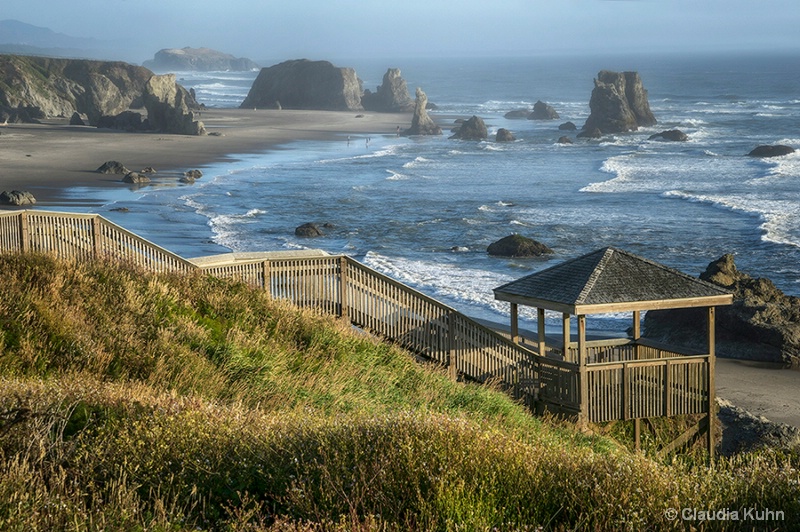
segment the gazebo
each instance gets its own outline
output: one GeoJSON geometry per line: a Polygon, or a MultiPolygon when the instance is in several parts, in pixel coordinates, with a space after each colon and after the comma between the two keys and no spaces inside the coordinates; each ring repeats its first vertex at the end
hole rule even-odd
{"type": "Polygon", "coordinates": [[[495,299],[511,303],[511,337],[517,343],[533,343],[539,377],[537,399],[540,408],[576,417],[580,424],[634,419],[636,445],[639,445],[641,419],[689,414],[705,414],[697,424],[668,447],[681,445],[703,430],[707,433],[709,455],[713,458],[713,431],[715,411],[715,306],[732,304],[733,295],[719,287],[623,250],[607,247],[511,282],[494,289],[495,299]],[[650,309],[707,308],[707,338],[705,348],[695,352],[651,341],[641,336],[641,313],[650,309]],[[628,338],[588,339],[586,331],[587,315],[632,312],[632,332],[628,338]],[[537,308],[537,338],[531,339],[520,337],[518,319],[520,305],[537,308]],[[545,334],[545,311],[561,313],[561,341],[548,339],[545,334]],[[577,320],[576,335],[571,331],[572,316],[577,320]]]}

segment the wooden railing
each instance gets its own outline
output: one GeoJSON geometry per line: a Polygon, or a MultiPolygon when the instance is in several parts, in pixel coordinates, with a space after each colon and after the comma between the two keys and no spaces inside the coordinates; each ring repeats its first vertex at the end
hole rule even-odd
{"type": "Polygon", "coordinates": [[[537,401],[566,412],[582,413],[592,422],[708,412],[709,355],[685,356],[651,342],[622,339],[586,343],[587,365],[578,365],[576,344],[567,345],[565,361],[561,355],[565,351],[550,349],[542,357],[532,348],[513,342],[509,337],[487,327],[428,296],[371,269],[346,256],[323,256],[192,262],[154,244],[97,215],[35,211],[0,212],[0,252],[40,252],[74,260],[109,259],[133,263],[153,272],[200,271],[222,278],[234,278],[298,305],[348,319],[354,325],[398,344],[419,355],[449,367],[452,376],[464,376],[479,382],[494,382],[530,407],[537,401]]]}

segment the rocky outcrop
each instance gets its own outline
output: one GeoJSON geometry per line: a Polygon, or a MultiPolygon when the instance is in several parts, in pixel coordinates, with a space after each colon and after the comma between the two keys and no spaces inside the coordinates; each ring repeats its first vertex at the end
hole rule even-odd
{"type": "Polygon", "coordinates": [[[129,172],[122,178],[122,182],[130,184],[143,185],[149,184],[151,181],[149,177],[145,175],[134,172],[129,172]]]}
{"type": "Polygon", "coordinates": [[[130,172],[123,164],[117,161],[112,160],[104,163],[96,169],[96,172],[103,174],[113,174],[124,175],[130,172]]]}
{"type": "Polygon", "coordinates": [[[689,136],[680,130],[676,129],[666,130],[649,136],[647,140],[663,140],[677,142],[681,142],[688,141],[689,136]]]}
{"type": "Polygon", "coordinates": [[[11,192],[3,191],[0,195],[0,204],[19,206],[34,205],[36,200],[33,194],[27,191],[12,190],[11,192]]]}
{"type": "Polygon", "coordinates": [[[208,48],[195,48],[186,47],[179,49],[163,49],[154,54],[154,59],[145,62],[144,66],[156,72],[197,71],[248,71],[258,69],[259,65],[247,58],[237,58],[232,55],[208,48]]]}
{"type": "Polygon", "coordinates": [[[556,141],[560,144],[573,144],[573,140],[566,136],[562,136],[556,141]]]}
{"type": "Polygon", "coordinates": [[[532,112],[528,109],[517,109],[508,112],[504,114],[504,118],[509,119],[527,119],[532,112]]]}
{"type": "Polygon", "coordinates": [[[569,121],[559,125],[558,129],[562,131],[576,131],[577,127],[573,122],[569,121]]]}
{"type": "Polygon", "coordinates": [[[339,68],[326,61],[313,61],[303,59],[287,61],[261,70],[244,101],[240,107],[244,109],[261,108],[274,108],[277,101],[283,109],[346,110],[362,110],[361,99],[362,92],[360,81],[352,68],[339,68]]]}
{"type": "MultiPolygon", "coordinates": [[[[754,278],[736,269],[733,256],[728,254],[711,263],[700,278],[726,288],[734,294],[734,302],[732,306],[718,307],[716,315],[717,353],[723,356],[755,360],[800,364],[800,298],[786,295],[768,279],[754,278]]],[[[683,343],[693,347],[702,346],[705,339],[704,310],[681,309],[664,311],[649,311],[645,317],[644,324],[646,336],[676,343],[683,343]]]]}
{"type": "Polygon", "coordinates": [[[528,117],[528,119],[535,120],[549,120],[561,118],[553,107],[546,103],[539,100],[534,105],[533,110],[528,117]]]}
{"type": "Polygon", "coordinates": [[[782,156],[794,153],[796,151],[792,147],[784,145],[763,145],[757,147],[747,154],[748,156],[755,157],[771,157],[782,156]]]}
{"type": "Polygon", "coordinates": [[[415,106],[411,126],[400,134],[404,136],[419,135],[442,135],[442,129],[431,119],[427,113],[427,105],[428,103],[427,96],[421,88],[417,88],[416,93],[415,106]]]}
{"type": "Polygon", "coordinates": [[[539,256],[553,253],[553,250],[547,246],[539,242],[524,236],[517,234],[512,234],[497,241],[491,244],[487,248],[488,254],[494,256],[511,257],[518,258],[539,256]]]}
{"type": "Polygon", "coordinates": [[[324,234],[318,225],[314,223],[305,223],[295,229],[295,235],[299,237],[308,238],[313,238],[317,237],[324,236],[324,234]]]}
{"type": "Polygon", "coordinates": [[[201,121],[194,120],[194,115],[189,106],[195,103],[190,94],[181,86],[176,83],[175,74],[155,75],[150,78],[145,86],[143,97],[144,105],[147,110],[149,127],[158,131],[188,135],[203,135],[207,133],[201,121]]]}
{"type": "Polygon", "coordinates": [[[415,104],[414,100],[410,97],[406,81],[402,78],[400,69],[396,68],[391,68],[384,74],[382,83],[377,89],[375,93],[366,90],[362,96],[361,101],[362,106],[366,110],[381,112],[409,112],[414,110],[415,104]]]}
{"type": "Polygon", "coordinates": [[[516,140],[512,132],[504,128],[499,128],[496,134],[495,139],[496,142],[510,142],[516,140]]]}
{"type": "Polygon", "coordinates": [[[468,140],[485,140],[488,136],[488,130],[484,122],[480,117],[472,116],[471,118],[462,123],[450,138],[451,139],[468,140]]]}
{"type": "Polygon", "coordinates": [[[89,125],[89,120],[87,115],[82,113],[74,112],[70,119],[70,125],[77,126],[85,126],[89,125]]]}
{"type": "Polygon", "coordinates": [[[624,72],[620,73],[603,70],[598,73],[590,101],[590,114],[583,127],[584,132],[596,129],[605,134],[610,134],[637,130],[640,127],[652,126],[657,122],[650,109],[646,91],[637,72],[624,72]]]}
{"type": "Polygon", "coordinates": [[[120,62],[0,55],[0,71],[4,77],[0,87],[0,110],[15,110],[23,108],[37,109],[41,116],[60,117],[70,117],[76,112],[85,114],[91,123],[106,115],[116,115],[136,105],[152,72],[146,68],[120,62]]]}

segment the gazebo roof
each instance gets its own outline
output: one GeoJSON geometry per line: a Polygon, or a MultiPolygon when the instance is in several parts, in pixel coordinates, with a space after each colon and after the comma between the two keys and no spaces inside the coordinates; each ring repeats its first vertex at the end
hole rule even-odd
{"type": "Polygon", "coordinates": [[[731,293],[718,286],[649,260],[613,247],[607,247],[511,282],[494,289],[495,299],[577,315],[598,313],[675,308],[704,307],[731,304],[733,297],[731,293]]]}

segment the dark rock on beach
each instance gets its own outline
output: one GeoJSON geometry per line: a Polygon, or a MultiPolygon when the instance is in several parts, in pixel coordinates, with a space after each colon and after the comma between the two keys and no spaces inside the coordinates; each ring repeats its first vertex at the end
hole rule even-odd
{"type": "Polygon", "coordinates": [[[414,112],[412,116],[412,122],[410,128],[402,131],[401,135],[407,136],[416,135],[442,135],[442,128],[434,122],[427,113],[428,102],[426,93],[420,88],[416,88],[416,95],[414,112]]]}
{"type": "MultiPolygon", "coordinates": [[[[730,290],[734,295],[734,303],[730,306],[718,307],[716,315],[717,353],[726,357],[800,365],[800,298],[786,295],[768,279],[753,277],[736,269],[733,256],[728,254],[711,263],[700,278],[730,290]]],[[[703,346],[705,341],[704,309],[647,311],[644,322],[646,336],[693,347],[703,346]]]]}
{"type": "Polygon", "coordinates": [[[449,139],[470,140],[485,140],[488,136],[488,130],[484,122],[480,117],[473,116],[462,124],[449,139]]]}
{"type": "Polygon", "coordinates": [[[649,136],[647,140],[662,140],[680,142],[688,141],[688,135],[681,131],[677,129],[667,130],[649,136]]]}
{"type": "Polygon", "coordinates": [[[339,68],[327,61],[312,61],[304,59],[286,61],[261,70],[240,107],[244,109],[263,108],[272,108],[278,101],[283,109],[334,110],[347,111],[362,110],[361,99],[362,95],[361,84],[353,68],[339,68]]]}
{"type": "Polygon", "coordinates": [[[539,100],[534,105],[533,110],[528,117],[528,119],[535,120],[549,120],[561,118],[560,117],[553,107],[546,103],[539,100]]]}
{"type": "Polygon", "coordinates": [[[364,109],[379,112],[409,112],[414,110],[415,106],[415,101],[410,97],[406,81],[402,78],[400,69],[396,68],[389,68],[383,77],[382,83],[374,93],[366,89],[362,96],[361,103],[364,109]]]}
{"type": "Polygon", "coordinates": [[[495,138],[496,142],[510,142],[516,140],[512,132],[504,128],[499,128],[496,134],[495,138]]]}
{"type": "Polygon", "coordinates": [[[96,169],[96,172],[103,174],[118,174],[123,175],[127,174],[131,171],[126,168],[123,164],[117,161],[112,160],[104,163],[96,169]]]}
{"type": "Polygon", "coordinates": [[[19,206],[34,205],[36,200],[33,194],[27,191],[12,190],[11,192],[3,191],[0,195],[0,204],[19,206]]]}
{"type": "Polygon", "coordinates": [[[151,181],[149,177],[145,175],[134,172],[129,172],[122,178],[122,182],[130,184],[142,185],[149,184],[151,181]]]}
{"type": "Polygon", "coordinates": [[[188,177],[195,179],[200,179],[203,175],[202,171],[198,169],[193,169],[195,170],[190,170],[185,172],[183,176],[188,177]]]}
{"type": "Polygon", "coordinates": [[[88,116],[84,113],[79,113],[76,111],[71,116],[69,124],[73,126],[85,126],[89,125],[89,120],[88,116]]]}
{"type": "Polygon", "coordinates": [[[794,153],[795,149],[789,146],[783,145],[762,145],[757,147],[747,154],[748,156],[755,157],[773,157],[782,156],[794,153]]]}
{"type": "Polygon", "coordinates": [[[637,72],[615,72],[603,70],[598,73],[590,101],[591,114],[587,119],[583,127],[584,131],[598,129],[604,134],[610,134],[637,130],[640,127],[651,126],[658,123],[651,111],[647,97],[647,93],[637,72]]]}
{"type": "Polygon", "coordinates": [[[206,131],[203,123],[195,119],[192,110],[197,108],[196,101],[191,97],[190,93],[177,83],[174,74],[154,75],[147,81],[143,94],[143,102],[147,110],[149,125],[153,130],[171,133],[189,135],[205,135],[206,131]]]}
{"type": "Polygon", "coordinates": [[[534,257],[553,253],[553,250],[547,246],[539,242],[524,236],[517,234],[512,234],[497,241],[491,244],[487,248],[488,254],[494,256],[521,258],[526,257],[534,257]]]}

